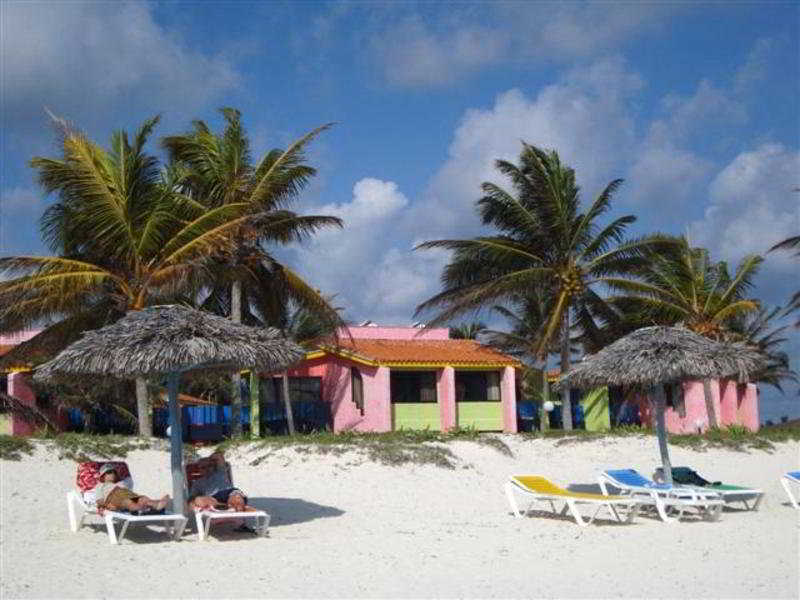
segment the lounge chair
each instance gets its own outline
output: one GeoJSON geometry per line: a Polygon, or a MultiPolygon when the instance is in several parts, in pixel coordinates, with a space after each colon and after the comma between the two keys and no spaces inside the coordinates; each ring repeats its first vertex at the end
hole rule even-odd
{"type": "Polygon", "coordinates": [[[787,473],[781,477],[781,483],[785,490],[789,498],[791,503],[794,508],[800,510],[800,504],[792,492],[792,485],[800,486],[800,470],[787,473]]]}
{"type": "MultiPolygon", "coordinates": [[[[720,495],[725,503],[742,502],[746,510],[757,511],[764,497],[764,491],[757,489],[708,481],[702,477],[695,471],[687,467],[672,467],[673,483],[682,486],[699,488],[715,492],[720,495]],[[747,502],[753,502],[752,506],[747,502]]],[[[657,482],[663,482],[663,468],[659,467],[655,470],[653,478],[657,482]]]]}
{"type": "Polygon", "coordinates": [[[598,477],[598,482],[604,494],[608,494],[607,484],[611,484],[623,494],[631,496],[638,499],[644,504],[653,506],[662,520],[667,523],[672,523],[682,518],[685,511],[690,508],[696,509],[702,517],[708,520],[714,521],[719,520],[724,502],[717,493],[694,488],[671,486],[667,484],[659,484],[649,480],[633,469],[604,470],[598,477]],[[668,512],[678,511],[677,519],[670,516],[668,512]]]}
{"type": "MultiPolygon", "coordinates": [[[[190,506],[189,510],[194,514],[197,533],[200,541],[208,540],[212,521],[222,522],[239,521],[246,519],[255,519],[255,530],[258,535],[264,537],[268,535],[271,516],[263,510],[249,511],[234,511],[233,509],[223,510],[197,509],[190,506]]],[[[203,477],[206,471],[202,462],[196,462],[186,465],[186,477],[189,487],[196,480],[203,477]]],[[[232,473],[228,463],[229,480],[233,482],[232,473]]]]}
{"type": "MultiPolygon", "coordinates": [[[[163,514],[141,515],[119,511],[102,510],[97,507],[95,499],[95,488],[98,483],[98,473],[100,466],[105,462],[83,462],[78,464],[76,483],[78,489],[67,492],[66,496],[70,529],[74,533],[78,531],[83,524],[87,515],[95,515],[100,517],[104,520],[109,538],[111,544],[119,544],[131,523],[138,523],[163,524],[168,534],[175,539],[180,539],[188,519],[182,514],[163,514]],[[122,526],[118,535],[115,529],[115,521],[121,522],[122,526]]],[[[120,480],[132,488],[132,480],[127,464],[123,462],[114,462],[120,480]]]]}
{"type": "Polygon", "coordinates": [[[620,522],[632,522],[638,512],[639,502],[636,498],[586,493],[577,493],[562,488],[541,476],[528,475],[526,476],[512,476],[505,485],[505,492],[513,513],[517,517],[522,517],[514,495],[515,491],[523,493],[531,502],[523,514],[527,514],[535,501],[543,501],[549,503],[553,512],[564,516],[568,509],[579,526],[588,526],[604,508],[620,522]],[[589,519],[585,520],[578,509],[577,504],[588,504],[597,508],[589,519]],[[622,519],[617,509],[619,507],[626,509],[627,513],[626,519],[622,519]],[[565,503],[560,513],[556,509],[555,502],[561,501],[565,503]]]}

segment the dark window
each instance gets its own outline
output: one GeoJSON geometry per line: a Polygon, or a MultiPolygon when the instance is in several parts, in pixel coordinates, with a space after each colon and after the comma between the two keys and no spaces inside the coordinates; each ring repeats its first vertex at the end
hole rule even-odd
{"type": "MultiPolygon", "coordinates": [[[[289,395],[291,401],[322,401],[322,377],[289,377],[289,395]]],[[[272,377],[261,381],[260,390],[261,399],[266,402],[282,402],[282,377],[272,377]]]]}
{"type": "Polygon", "coordinates": [[[456,371],[455,375],[456,397],[456,402],[471,402],[500,401],[500,380],[499,373],[495,371],[456,371]]]}
{"type": "Polygon", "coordinates": [[[432,371],[390,371],[390,378],[391,400],[394,403],[437,403],[436,382],[436,373],[432,371]]]}
{"type": "Polygon", "coordinates": [[[360,372],[357,368],[353,367],[351,369],[351,380],[352,400],[360,412],[363,417],[364,414],[364,399],[363,380],[360,372]]]}

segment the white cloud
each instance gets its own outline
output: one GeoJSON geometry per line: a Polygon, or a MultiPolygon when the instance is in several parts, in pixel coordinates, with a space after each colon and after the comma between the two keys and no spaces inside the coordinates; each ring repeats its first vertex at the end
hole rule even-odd
{"type": "Polygon", "coordinates": [[[381,253],[386,247],[387,241],[392,239],[393,228],[402,210],[408,206],[409,201],[399,190],[394,182],[365,177],[354,185],[352,199],[346,203],[309,207],[308,213],[342,217],[345,224],[344,230],[328,229],[321,231],[296,251],[304,275],[325,293],[337,293],[336,304],[347,307],[361,318],[365,309],[365,298],[369,291],[376,273],[375,266],[381,253]]]}
{"type": "Polygon", "coordinates": [[[386,79],[391,84],[412,86],[421,85],[435,86],[449,83],[465,74],[497,61],[505,54],[507,38],[485,27],[469,26],[438,35],[433,32],[418,18],[411,18],[373,38],[370,45],[383,65],[386,79]]]}
{"type": "Polygon", "coordinates": [[[734,87],[738,93],[744,93],[753,90],[758,83],[765,79],[773,56],[775,44],[775,40],[768,38],[759,38],[750,51],[744,63],[738,70],[735,76],[734,87]]]}
{"type": "MultiPolygon", "coordinates": [[[[691,228],[693,243],[709,247],[723,259],[736,262],[748,253],[764,254],[772,245],[800,231],[800,194],[792,190],[797,187],[800,170],[800,153],[786,148],[779,144],[768,143],[738,155],[716,175],[709,188],[710,202],[703,219],[693,222],[691,228]]],[[[770,263],[781,270],[796,269],[796,262],[792,262],[788,255],[770,254],[770,263]]]]}
{"type": "Polygon", "coordinates": [[[447,160],[434,176],[422,202],[415,203],[408,226],[416,235],[425,234],[441,236],[476,228],[477,220],[474,209],[475,202],[480,196],[480,184],[487,180],[505,186],[509,184],[497,172],[494,165],[496,159],[517,160],[523,141],[545,148],[556,148],[563,162],[575,168],[585,198],[589,198],[615,177],[621,175],[622,160],[635,144],[635,128],[627,103],[643,84],[639,77],[626,71],[620,59],[609,59],[570,72],[558,83],[543,88],[535,98],[530,99],[517,89],[510,90],[498,96],[492,108],[467,110],[454,134],[447,160]]]}
{"type": "Polygon", "coordinates": [[[370,47],[390,84],[405,86],[438,86],[447,84],[503,61],[520,61],[541,63],[567,62],[583,58],[591,58],[613,51],[629,40],[667,21],[670,15],[681,8],[674,5],[615,3],[557,3],[539,4],[540,10],[530,3],[498,3],[461,11],[458,18],[452,14],[421,17],[418,13],[408,17],[398,25],[396,21],[371,37],[370,47]]]}
{"type": "Polygon", "coordinates": [[[46,105],[57,114],[74,120],[82,126],[100,116],[119,115],[128,110],[158,112],[178,108],[191,113],[237,85],[240,77],[225,57],[193,49],[155,22],[148,3],[52,2],[8,2],[2,6],[2,54],[5,125],[20,131],[28,121],[28,127],[41,130],[45,119],[42,107],[46,105]]]}

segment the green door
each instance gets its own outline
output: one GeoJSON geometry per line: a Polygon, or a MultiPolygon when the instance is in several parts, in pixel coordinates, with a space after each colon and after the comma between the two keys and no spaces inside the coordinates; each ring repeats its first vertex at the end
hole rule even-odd
{"type": "Polygon", "coordinates": [[[398,403],[392,404],[392,415],[393,429],[398,430],[403,429],[441,431],[440,411],[438,403],[427,403],[398,403]]]}
{"type": "Polygon", "coordinates": [[[502,403],[498,401],[486,401],[482,402],[457,402],[457,426],[460,428],[468,428],[483,431],[502,431],[504,427],[503,418],[502,403]]]}

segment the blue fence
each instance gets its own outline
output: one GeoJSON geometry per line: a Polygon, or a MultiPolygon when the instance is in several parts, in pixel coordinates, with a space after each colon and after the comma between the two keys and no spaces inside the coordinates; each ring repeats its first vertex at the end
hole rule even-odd
{"type": "MultiPolygon", "coordinates": [[[[218,441],[229,435],[231,422],[231,407],[227,405],[182,406],[183,440],[188,441],[218,441]]],[[[316,401],[292,401],[292,408],[296,431],[303,433],[330,429],[331,421],[330,407],[325,403],[316,401]]],[[[90,411],[90,431],[98,433],[135,433],[136,426],[111,410],[103,408],[90,411]]],[[[259,415],[262,435],[268,434],[277,435],[288,433],[288,424],[283,403],[265,402],[261,404],[259,415]]],[[[158,407],[153,409],[153,431],[156,436],[166,436],[166,430],[169,425],[169,415],[167,407],[158,407]]],[[[85,413],[80,409],[69,409],[69,431],[84,431],[86,424],[85,413]]],[[[248,434],[250,430],[250,405],[243,405],[241,412],[241,420],[243,431],[248,434]]]]}

